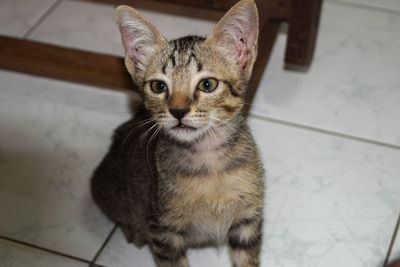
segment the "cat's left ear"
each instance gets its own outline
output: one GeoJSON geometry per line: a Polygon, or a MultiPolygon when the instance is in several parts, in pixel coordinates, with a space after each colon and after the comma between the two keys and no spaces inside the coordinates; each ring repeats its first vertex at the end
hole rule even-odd
{"type": "Polygon", "coordinates": [[[125,49],[125,63],[128,70],[132,77],[138,82],[143,79],[144,72],[148,64],[157,51],[161,50],[165,46],[167,45],[167,41],[151,23],[137,10],[128,6],[118,6],[116,10],[116,19],[121,33],[123,45],[125,49]]]}
{"type": "Polygon", "coordinates": [[[253,0],[241,0],[228,11],[215,27],[211,35],[207,38],[207,42],[212,46],[218,48],[232,60],[232,61],[249,80],[253,66],[253,65],[257,56],[257,43],[259,28],[259,21],[257,8],[253,0]]]}

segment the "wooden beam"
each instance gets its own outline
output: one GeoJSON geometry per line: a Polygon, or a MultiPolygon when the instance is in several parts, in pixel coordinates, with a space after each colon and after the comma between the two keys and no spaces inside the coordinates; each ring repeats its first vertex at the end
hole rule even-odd
{"type": "Polygon", "coordinates": [[[9,37],[0,36],[0,68],[53,78],[103,87],[119,90],[130,90],[134,88],[132,80],[128,72],[126,71],[122,57],[107,55],[52,45],[9,37]]]}
{"type": "MultiPolygon", "coordinates": [[[[107,4],[114,6],[123,5],[127,5],[135,8],[151,10],[156,12],[165,13],[176,15],[193,17],[201,19],[218,21],[224,14],[228,10],[240,0],[222,0],[218,1],[214,0],[82,0],[80,1],[93,2],[107,4]]],[[[273,20],[287,21],[289,20],[291,0],[255,0],[257,6],[259,10],[260,16],[267,17],[273,20]]]]}
{"type": "Polygon", "coordinates": [[[83,1],[98,2],[107,4],[118,5],[127,5],[131,6],[135,8],[139,8],[160,9],[156,6],[159,5],[170,4],[182,6],[186,6],[204,9],[219,11],[226,11],[235,4],[239,0],[225,0],[221,1],[205,0],[150,0],[81,0],[83,1]]]}
{"type": "Polygon", "coordinates": [[[190,2],[184,2],[183,5],[178,5],[175,1],[163,0],[79,0],[85,2],[92,2],[110,5],[114,7],[121,5],[127,5],[139,9],[147,10],[160,13],[165,13],[171,15],[182,16],[186,16],[191,18],[198,19],[213,21],[218,21],[223,15],[226,10],[214,9],[209,9],[205,6],[201,6],[190,4],[190,2]]]}

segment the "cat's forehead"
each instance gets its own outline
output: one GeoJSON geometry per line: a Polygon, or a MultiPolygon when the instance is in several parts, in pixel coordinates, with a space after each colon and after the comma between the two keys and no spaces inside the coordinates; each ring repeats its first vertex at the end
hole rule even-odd
{"type": "Polygon", "coordinates": [[[201,71],[203,67],[203,63],[204,59],[201,56],[202,43],[206,40],[202,37],[196,36],[187,36],[181,38],[170,41],[168,47],[164,50],[162,62],[161,70],[164,74],[171,73],[180,73],[183,71],[195,71],[193,70],[201,71]]]}
{"type": "Polygon", "coordinates": [[[157,54],[155,59],[148,70],[147,75],[151,76],[157,73],[167,76],[174,79],[178,76],[185,76],[188,78],[195,73],[203,70],[204,62],[206,61],[204,57],[204,49],[203,45],[205,38],[198,36],[188,36],[173,40],[157,54]]]}
{"type": "Polygon", "coordinates": [[[182,88],[193,89],[198,82],[202,79],[209,78],[222,79],[226,80],[235,79],[237,73],[224,57],[224,53],[212,47],[207,43],[206,38],[198,36],[187,36],[181,38],[169,41],[167,45],[159,50],[154,56],[153,60],[146,70],[144,79],[145,81],[160,80],[166,82],[168,86],[171,90],[179,90],[182,88]]]}

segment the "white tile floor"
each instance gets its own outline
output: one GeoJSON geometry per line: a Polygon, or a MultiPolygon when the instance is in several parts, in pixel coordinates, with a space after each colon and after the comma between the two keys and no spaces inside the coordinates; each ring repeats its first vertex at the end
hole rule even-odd
{"type": "Polygon", "coordinates": [[[34,1],[28,0],[11,0],[13,1],[2,0],[0,3],[0,34],[4,34],[19,37],[26,35],[29,31],[39,20],[51,7],[57,0],[38,0],[34,1]]]}
{"type": "MultiPolygon", "coordinates": [[[[400,208],[400,55],[400,2],[396,0],[329,0],[324,3],[319,37],[313,66],[307,74],[282,70],[285,33],[280,34],[271,59],[260,86],[249,122],[260,147],[268,173],[262,266],[353,267],[377,267],[383,264],[400,208]]],[[[97,209],[90,198],[88,180],[92,171],[107,149],[113,128],[129,117],[124,94],[81,85],[57,81],[0,70],[0,266],[89,266],[114,226],[97,209]],[[4,237],[26,243],[8,242],[4,237]]],[[[113,8],[107,5],[75,1],[14,1],[0,0],[0,33],[68,46],[120,55],[122,51],[119,36],[113,18],[113,8]]],[[[126,243],[118,229],[95,260],[96,264],[109,267],[130,266],[155,266],[146,248],[138,249],[126,243]]],[[[148,11],[143,12],[169,38],[189,33],[208,34],[215,22],[148,11]]],[[[226,248],[189,251],[191,266],[230,266],[226,248]]],[[[400,234],[395,244],[391,259],[400,258],[400,234]]]]}

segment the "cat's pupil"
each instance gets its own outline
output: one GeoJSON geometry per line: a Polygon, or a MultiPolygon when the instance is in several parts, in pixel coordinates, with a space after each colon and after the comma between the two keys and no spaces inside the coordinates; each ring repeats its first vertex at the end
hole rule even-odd
{"type": "Polygon", "coordinates": [[[163,82],[158,82],[157,87],[158,90],[161,91],[164,89],[165,85],[163,82]]]}
{"type": "Polygon", "coordinates": [[[206,89],[210,89],[211,85],[209,80],[204,80],[203,85],[204,88],[206,89]]]}

